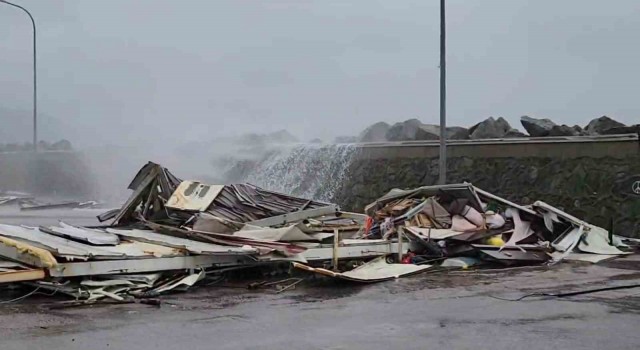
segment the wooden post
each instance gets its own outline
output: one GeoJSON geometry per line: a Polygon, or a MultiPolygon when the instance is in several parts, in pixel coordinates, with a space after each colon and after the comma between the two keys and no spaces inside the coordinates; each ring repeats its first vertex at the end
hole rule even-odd
{"type": "Polygon", "coordinates": [[[338,271],[338,263],[339,257],[338,253],[339,241],[339,231],[336,227],[334,230],[333,250],[333,254],[332,265],[334,271],[338,271]]]}
{"type": "Polygon", "coordinates": [[[402,259],[403,245],[404,228],[403,226],[399,226],[397,229],[398,243],[398,257],[397,262],[400,263],[401,263],[402,259]]]}

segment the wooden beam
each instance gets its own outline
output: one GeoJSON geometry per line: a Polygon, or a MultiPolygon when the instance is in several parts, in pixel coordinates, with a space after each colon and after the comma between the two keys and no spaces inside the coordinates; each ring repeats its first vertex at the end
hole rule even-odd
{"type": "Polygon", "coordinates": [[[38,280],[46,278],[46,272],[42,269],[31,269],[29,270],[18,270],[14,271],[0,272],[0,283],[6,283],[17,282],[38,280]]]}

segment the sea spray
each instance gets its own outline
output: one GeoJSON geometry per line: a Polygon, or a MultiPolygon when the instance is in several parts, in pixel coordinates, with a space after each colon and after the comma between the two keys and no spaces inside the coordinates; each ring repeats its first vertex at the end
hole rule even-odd
{"type": "Polygon", "coordinates": [[[245,181],[267,189],[311,199],[331,201],[344,182],[350,164],[358,148],[351,144],[335,144],[333,145],[293,145],[289,147],[284,147],[268,154],[264,159],[257,161],[254,165],[247,169],[245,181]]]}

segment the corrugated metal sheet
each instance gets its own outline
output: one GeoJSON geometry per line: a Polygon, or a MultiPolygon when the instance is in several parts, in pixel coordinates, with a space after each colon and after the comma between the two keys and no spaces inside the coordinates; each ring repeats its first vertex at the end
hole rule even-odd
{"type": "Polygon", "coordinates": [[[79,228],[60,221],[60,227],[54,226],[50,226],[43,229],[45,232],[74,240],[88,243],[92,245],[108,245],[113,246],[118,244],[119,240],[118,236],[107,232],[84,228],[79,228]]]}
{"type": "Polygon", "coordinates": [[[97,247],[87,245],[57,236],[45,233],[36,228],[28,228],[24,227],[0,224],[0,235],[28,242],[34,245],[50,251],[55,256],[74,259],[87,259],[92,256],[99,257],[107,257],[111,258],[118,257],[122,257],[121,253],[111,251],[97,247]]]}
{"type": "Polygon", "coordinates": [[[32,245],[47,250],[56,256],[71,259],[80,259],[87,260],[91,258],[104,259],[141,258],[167,256],[174,256],[181,255],[180,251],[174,248],[140,242],[122,242],[115,246],[94,246],[74,241],[46,233],[36,228],[30,228],[7,225],[0,225],[0,235],[27,242],[32,245]]]}
{"type": "Polygon", "coordinates": [[[252,248],[248,248],[226,246],[208,243],[160,234],[150,230],[143,230],[133,229],[129,230],[108,228],[107,231],[124,237],[133,240],[159,244],[166,246],[188,250],[190,252],[196,254],[205,254],[209,255],[214,254],[252,254],[257,253],[257,250],[252,248]]]}
{"type": "Polygon", "coordinates": [[[206,211],[215,216],[238,222],[247,222],[294,212],[300,210],[318,208],[328,206],[329,203],[318,202],[269,191],[260,188],[249,184],[236,184],[232,185],[226,185],[206,211]]]}

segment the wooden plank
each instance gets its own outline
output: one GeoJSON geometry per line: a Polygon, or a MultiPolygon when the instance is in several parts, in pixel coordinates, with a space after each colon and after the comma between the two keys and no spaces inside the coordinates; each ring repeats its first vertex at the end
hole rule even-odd
{"type": "Polygon", "coordinates": [[[332,266],[334,271],[338,271],[338,263],[339,257],[338,253],[339,241],[339,232],[336,228],[334,231],[333,241],[332,260],[332,266]]]}
{"type": "Polygon", "coordinates": [[[404,231],[404,227],[400,226],[397,231],[398,239],[397,261],[399,264],[402,260],[403,255],[403,251],[402,246],[403,248],[404,231]]]}
{"type": "Polygon", "coordinates": [[[4,272],[0,272],[0,284],[3,283],[20,282],[27,281],[31,281],[43,279],[47,276],[43,269],[31,269],[29,270],[20,270],[4,272]]]}

